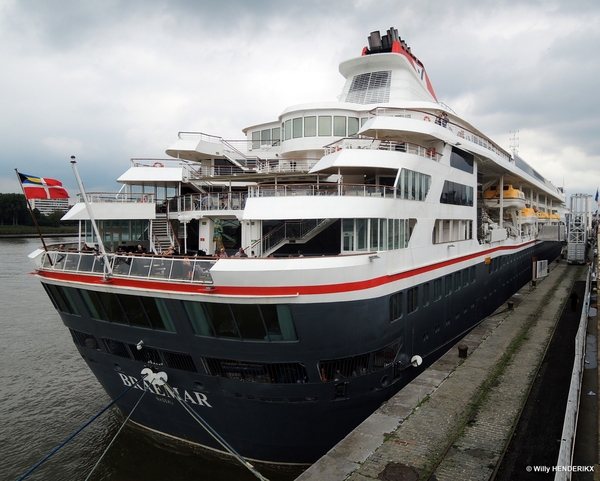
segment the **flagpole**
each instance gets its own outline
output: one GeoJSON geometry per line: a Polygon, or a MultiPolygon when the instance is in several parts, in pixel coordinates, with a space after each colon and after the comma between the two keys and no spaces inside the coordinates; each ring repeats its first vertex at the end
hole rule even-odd
{"type": "MultiPolygon", "coordinates": [[[[31,216],[45,251],[48,252],[48,249],[46,245],[38,223],[24,189],[18,171],[15,167],[15,171],[24,196],[31,216]]],[[[52,266],[52,259],[48,255],[50,266],[52,266]]]]}
{"type": "Polygon", "coordinates": [[[108,272],[108,276],[112,276],[112,269],[103,243],[98,229],[94,218],[92,210],[90,205],[82,182],[78,173],[76,165],[75,156],[71,156],[71,164],[85,204],[86,208],[88,214],[93,228],[95,233],[98,240],[98,244],[103,257],[105,263],[105,267],[108,272]]]}

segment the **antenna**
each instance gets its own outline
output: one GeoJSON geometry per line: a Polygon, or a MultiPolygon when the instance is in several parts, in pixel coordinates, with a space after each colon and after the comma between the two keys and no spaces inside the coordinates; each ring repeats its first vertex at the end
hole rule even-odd
{"type": "Polygon", "coordinates": [[[516,136],[519,132],[519,130],[511,130],[508,132],[512,135],[509,139],[510,143],[510,148],[514,158],[518,153],[518,149],[519,145],[517,141],[520,139],[516,136]]]}

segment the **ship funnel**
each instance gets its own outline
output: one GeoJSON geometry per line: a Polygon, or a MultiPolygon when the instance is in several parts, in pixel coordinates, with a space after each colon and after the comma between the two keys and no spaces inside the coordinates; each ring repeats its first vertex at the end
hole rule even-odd
{"type": "Polygon", "coordinates": [[[370,36],[368,38],[369,46],[369,50],[372,51],[376,51],[380,50],[382,45],[381,42],[380,32],[378,31],[373,31],[375,32],[371,32],[370,36]]]}

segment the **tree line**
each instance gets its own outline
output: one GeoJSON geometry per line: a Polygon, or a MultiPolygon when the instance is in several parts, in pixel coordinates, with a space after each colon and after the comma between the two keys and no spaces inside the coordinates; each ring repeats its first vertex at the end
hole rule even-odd
{"type": "MultiPolygon", "coordinates": [[[[24,195],[11,193],[7,194],[0,193],[0,225],[22,225],[29,226],[34,225],[30,212],[27,206],[27,202],[24,195]]],[[[42,215],[36,207],[33,212],[39,225],[57,227],[67,224],[60,221],[64,213],[57,211],[47,215],[42,215]]]]}

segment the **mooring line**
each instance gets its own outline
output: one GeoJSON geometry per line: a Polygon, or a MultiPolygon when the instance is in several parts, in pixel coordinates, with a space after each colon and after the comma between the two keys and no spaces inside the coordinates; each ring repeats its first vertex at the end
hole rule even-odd
{"type": "Polygon", "coordinates": [[[182,406],[205,430],[231,454],[239,460],[241,464],[252,472],[256,477],[262,481],[270,481],[255,469],[256,468],[241,455],[220,436],[199,414],[192,409],[170,385],[165,381],[163,385],[172,397],[178,400],[178,401],[182,406]]]}
{"type": "Polygon", "coordinates": [[[82,426],[72,434],[64,441],[24,474],[20,477],[19,477],[17,481],[21,481],[25,479],[37,469],[45,462],[74,438],[82,431],[100,416],[109,408],[114,404],[125,394],[146,378],[146,376],[130,386],[102,409],[82,426]]]}
{"type": "Polygon", "coordinates": [[[129,414],[121,425],[119,429],[96,463],[84,481],[88,481],[93,473],[99,465],[102,460],[126,424],[135,410],[138,406],[142,399],[149,390],[145,388],[142,394],[129,414]]]}

